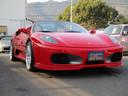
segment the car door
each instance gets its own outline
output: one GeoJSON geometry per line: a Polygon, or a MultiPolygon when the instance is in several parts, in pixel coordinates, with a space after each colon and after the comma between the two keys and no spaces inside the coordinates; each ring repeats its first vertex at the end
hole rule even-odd
{"type": "Polygon", "coordinates": [[[15,49],[19,50],[19,47],[20,43],[19,45],[20,35],[21,33],[17,30],[15,34],[16,35],[14,35],[12,40],[14,41],[12,41],[13,43],[14,50],[15,49]]]}
{"type": "Polygon", "coordinates": [[[120,42],[124,47],[124,51],[128,51],[128,26],[124,26],[122,33],[122,37],[120,42]]]}
{"type": "Polygon", "coordinates": [[[19,47],[21,51],[24,51],[26,46],[26,43],[28,39],[28,34],[26,34],[22,32],[21,32],[20,36],[19,40],[20,38],[19,43],[19,47]]]}
{"type": "Polygon", "coordinates": [[[21,28],[20,31],[17,31],[16,34],[14,41],[15,43],[15,49],[17,49],[19,53],[21,53],[22,56],[24,56],[26,47],[26,43],[29,37],[29,32],[27,32],[27,29],[21,28]],[[23,31],[22,32],[22,30],[23,30],[23,31]],[[24,32],[24,30],[25,30],[25,31],[24,32]]]}
{"type": "Polygon", "coordinates": [[[31,27],[27,28],[29,29],[25,29],[26,31],[20,33],[19,40],[19,49],[25,57],[26,44],[29,38],[30,34],[31,27]]]}

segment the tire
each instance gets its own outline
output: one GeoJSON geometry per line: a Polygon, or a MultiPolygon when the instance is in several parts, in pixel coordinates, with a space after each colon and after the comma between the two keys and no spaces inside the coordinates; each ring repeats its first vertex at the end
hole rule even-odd
{"type": "Polygon", "coordinates": [[[19,60],[15,57],[14,53],[14,49],[12,44],[11,42],[10,49],[10,56],[9,57],[11,61],[16,61],[19,60]]]}
{"type": "Polygon", "coordinates": [[[29,71],[35,71],[34,64],[34,58],[33,54],[32,45],[30,41],[27,43],[26,50],[26,59],[25,57],[26,69],[29,71]]]}

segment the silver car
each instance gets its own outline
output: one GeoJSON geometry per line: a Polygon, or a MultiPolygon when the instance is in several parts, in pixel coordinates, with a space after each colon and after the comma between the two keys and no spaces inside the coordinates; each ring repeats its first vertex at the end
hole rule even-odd
{"type": "Polygon", "coordinates": [[[104,33],[116,38],[119,42],[120,44],[124,46],[124,54],[128,54],[128,24],[121,24],[117,25],[109,25],[106,29],[105,27],[104,33]]]}
{"type": "Polygon", "coordinates": [[[9,52],[10,48],[10,46],[11,36],[0,36],[0,52],[9,52]]]}

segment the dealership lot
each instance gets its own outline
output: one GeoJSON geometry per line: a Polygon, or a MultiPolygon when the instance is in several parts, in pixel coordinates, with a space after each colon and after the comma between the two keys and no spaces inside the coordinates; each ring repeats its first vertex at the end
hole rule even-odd
{"type": "Polygon", "coordinates": [[[1,84],[0,91],[1,96],[127,96],[128,94],[127,90],[128,88],[128,58],[127,56],[123,57],[123,60],[124,66],[117,68],[110,68],[86,69],[78,71],[58,71],[54,72],[46,71],[28,72],[25,67],[24,62],[19,61],[17,62],[10,62],[9,57],[9,55],[5,53],[6,54],[0,54],[0,86],[1,84]]]}

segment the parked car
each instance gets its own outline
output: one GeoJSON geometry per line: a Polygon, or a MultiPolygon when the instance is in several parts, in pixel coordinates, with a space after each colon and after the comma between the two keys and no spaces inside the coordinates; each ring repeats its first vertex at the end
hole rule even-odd
{"type": "Polygon", "coordinates": [[[75,23],[67,22],[49,22],[39,21],[34,23],[31,27],[27,28],[22,28],[18,29],[16,33],[13,36],[11,41],[10,54],[10,60],[14,61],[18,59],[24,60],[26,62],[26,66],[27,70],[32,71],[36,68],[38,68],[44,70],[79,70],[84,68],[105,67],[118,67],[122,65],[122,54],[123,48],[114,38],[110,38],[110,37],[104,34],[97,34],[99,33],[94,34],[94,30],[93,32],[88,32],[86,29],[75,23]]]}
{"type": "Polygon", "coordinates": [[[4,36],[0,36],[0,51],[3,52],[9,52],[10,48],[11,36],[6,36],[8,35],[4,36]]]}
{"type": "Polygon", "coordinates": [[[3,49],[1,41],[0,42],[0,54],[3,50],[3,49]]]}
{"type": "Polygon", "coordinates": [[[117,25],[111,25],[107,27],[104,31],[104,33],[110,35],[112,37],[116,38],[120,44],[122,44],[124,48],[124,54],[128,54],[128,24],[121,24],[117,25]]]}

